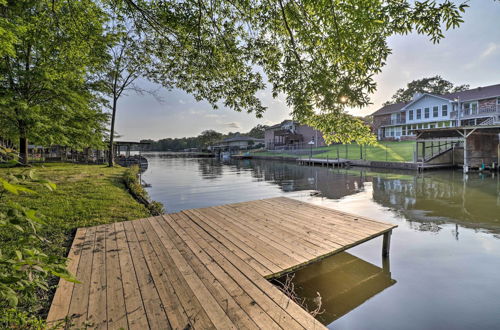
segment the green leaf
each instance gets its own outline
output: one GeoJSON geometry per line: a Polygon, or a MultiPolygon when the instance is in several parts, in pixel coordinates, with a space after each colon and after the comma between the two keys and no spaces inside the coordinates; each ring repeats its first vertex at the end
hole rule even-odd
{"type": "Polygon", "coordinates": [[[4,189],[9,192],[13,194],[17,195],[19,194],[18,190],[15,185],[10,184],[10,183],[5,180],[0,178],[0,182],[1,182],[4,189]]]}

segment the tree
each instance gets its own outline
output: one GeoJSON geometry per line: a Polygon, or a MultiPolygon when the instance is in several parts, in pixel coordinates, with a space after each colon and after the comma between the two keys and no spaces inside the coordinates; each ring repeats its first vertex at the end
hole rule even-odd
{"type": "Polygon", "coordinates": [[[222,133],[217,132],[213,130],[205,130],[197,137],[199,142],[200,146],[205,148],[216,143],[222,139],[223,135],[222,133]]]}
{"type": "Polygon", "coordinates": [[[28,164],[28,139],[38,143],[52,143],[56,141],[62,144],[84,143],[84,139],[90,134],[101,131],[101,119],[100,108],[96,103],[96,98],[85,78],[88,72],[94,68],[94,64],[101,61],[103,12],[91,1],[62,1],[46,0],[4,1],[0,0],[0,31],[3,56],[0,60],[0,124],[3,128],[2,134],[19,141],[21,163],[28,164]],[[77,122],[77,118],[86,118],[84,122],[77,122]]]}
{"type": "Polygon", "coordinates": [[[259,124],[253,128],[245,135],[256,138],[263,139],[265,134],[265,130],[270,126],[266,125],[259,124]]]}
{"type": "Polygon", "coordinates": [[[465,2],[458,5],[449,0],[439,2],[403,0],[399,1],[319,0],[236,1],[230,0],[213,1],[205,0],[188,1],[172,0],[157,2],[142,0],[123,0],[152,40],[152,52],[155,57],[155,71],[149,73],[149,77],[169,88],[180,88],[192,94],[199,100],[205,99],[215,108],[222,104],[235,110],[253,112],[260,118],[266,109],[255,95],[265,87],[264,74],[272,88],[273,95],[284,94],[294,119],[321,129],[327,142],[350,142],[353,137],[359,142],[374,142],[374,137],[370,135],[361,121],[348,115],[345,111],[347,107],[363,107],[370,103],[369,94],[375,91],[374,75],[379,73],[391,51],[386,39],[395,34],[406,34],[413,31],[429,36],[432,42],[439,42],[445,29],[456,28],[462,21],[461,15],[467,6],[465,2]],[[346,126],[364,133],[342,135],[346,126]]]}
{"type": "Polygon", "coordinates": [[[437,76],[415,80],[414,80],[407,84],[406,88],[402,88],[398,89],[392,97],[390,101],[385,102],[384,105],[392,104],[402,102],[408,102],[412,99],[415,94],[420,93],[427,93],[436,95],[440,95],[462,91],[466,90],[471,87],[467,84],[456,86],[452,83],[444,79],[440,75],[435,75],[437,76]]]}
{"type": "Polygon", "coordinates": [[[114,148],[115,126],[116,116],[118,108],[118,102],[121,96],[127,91],[131,90],[138,93],[142,93],[146,91],[136,85],[135,81],[141,77],[147,69],[150,62],[150,57],[148,53],[144,38],[138,28],[126,14],[118,1],[116,2],[110,2],[110,6],[106,8],[110,15],[110,19],[107,25],[107,36],[109,42],[107,46],[108,58],[107,62],[96,75],[97,82],[102,86],[102,91],[110,98],[111,117],[108,152],[108,166],[114,166],[114,148]]]}

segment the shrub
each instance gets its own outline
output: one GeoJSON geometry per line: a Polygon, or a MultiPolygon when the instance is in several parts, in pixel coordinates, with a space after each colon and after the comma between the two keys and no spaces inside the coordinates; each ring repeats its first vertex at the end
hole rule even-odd
{"type": "Polygon", "coordinates": [[[141,184],[139,180],[139,167],[135,165],[128,168],[125,172],[123,178],[126,185],[130,192],[139,202],[145,204],[151,214],[155,216],[165,213],[164,206],[160,203],[155,201],[151,201],[146,191],[141,184]]]}

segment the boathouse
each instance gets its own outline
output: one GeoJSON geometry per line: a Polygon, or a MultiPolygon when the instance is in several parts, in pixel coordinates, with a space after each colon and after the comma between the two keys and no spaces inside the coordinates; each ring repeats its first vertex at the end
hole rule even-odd
{"type": "Polygon", "coordinates": [[[416,131],[416,153],[415,158],[422,168],[453,167],[463,167],[465,173],[472,169],[497,169],[500,162],[500,125],[478,125],[476,126],[448,127],[419,130],[416,131]]]}

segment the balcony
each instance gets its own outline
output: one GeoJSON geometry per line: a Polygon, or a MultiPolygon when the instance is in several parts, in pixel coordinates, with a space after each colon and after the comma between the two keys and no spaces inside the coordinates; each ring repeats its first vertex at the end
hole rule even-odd
{"type": "Polygon", "coordinates": [[[406,123],[406,120],[403,118],[399,119],[392,119],[383,121],[381,124],[383,126],[395,125],[404,124],[406,123]]]}
{"type": "MultiPolygon", "coordinates": [[[[490,117],[500,115],[500,105],[495,106],[486,108],[480,108],[475,110],[469,109],[467,109],[460,111],[460,115],[459,118],[462,119],[468,119],[482,117],[490,117]]],[[[453,110],[450,114],[451,119],[457,119],[458,112],[453,110]]]]}

